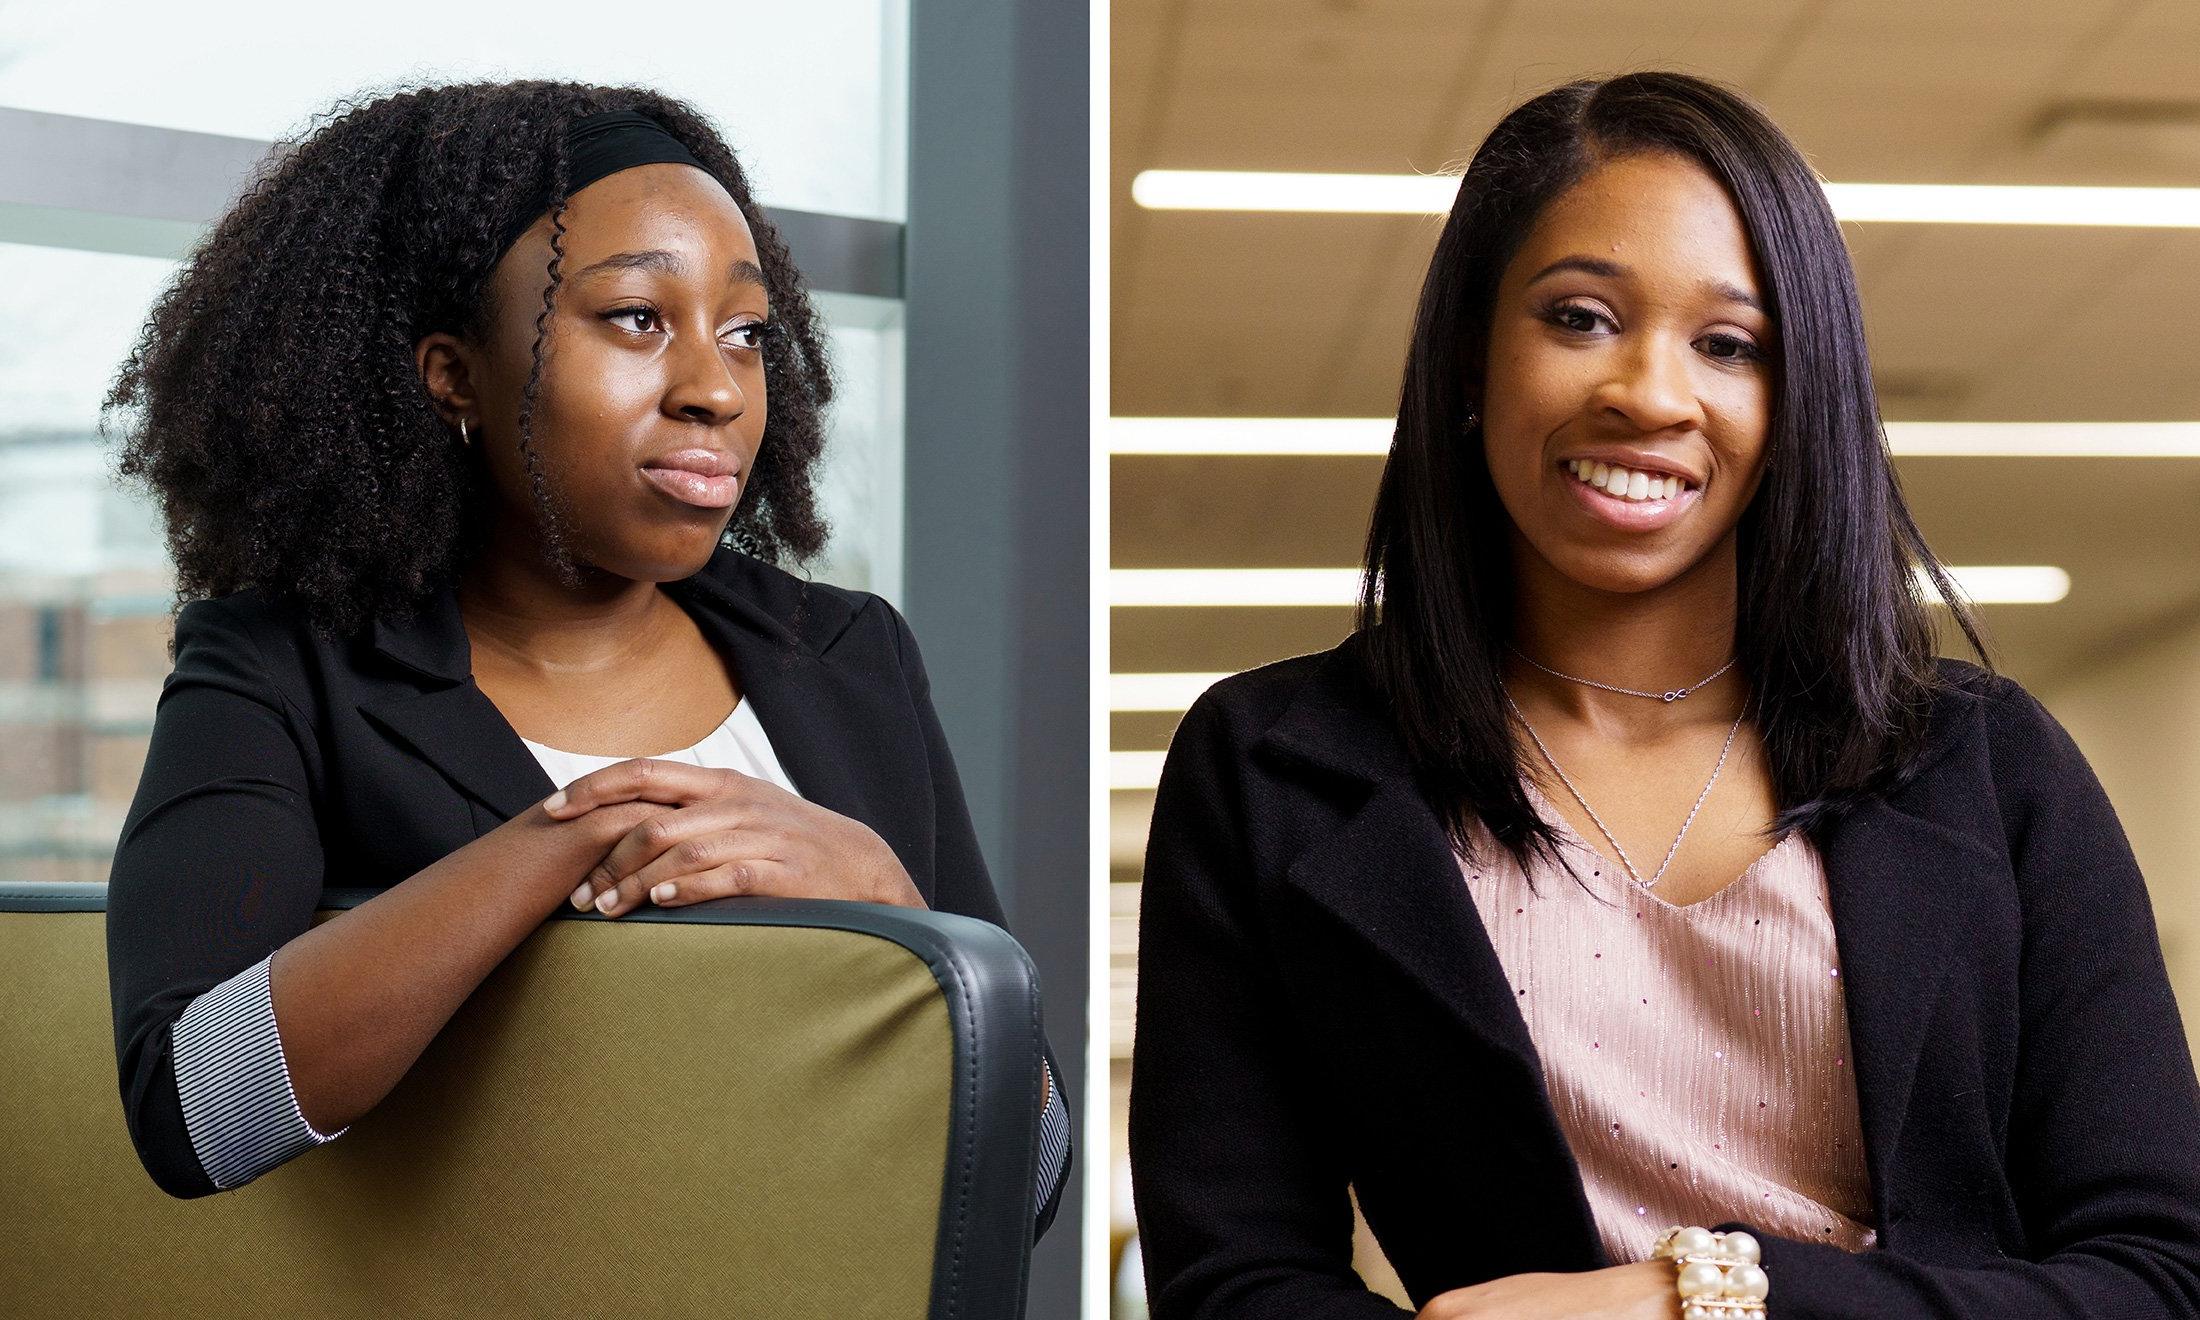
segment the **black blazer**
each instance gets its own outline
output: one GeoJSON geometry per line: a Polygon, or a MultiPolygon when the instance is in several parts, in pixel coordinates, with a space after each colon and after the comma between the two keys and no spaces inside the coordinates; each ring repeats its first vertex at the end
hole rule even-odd
{"type": "MultiPolygon", "coordinates": [[[[251,590],[187,604],[177,618],[175,668],[163,685],[147,759],[115,853],[108,904],[109,951],[122,1091],[131,1135],[156,1182],[179,1196],[214,1191],[191,1147],[177,1098],[169,1028],[190,1000],[309,928],[323,887],[389,888],[542,801],[556,786],[471,675],[471,651],[453,590],[446,588],[409,624],[380,617],[358,636],[333,645],[311,634],[298,613],[251,590]]],[[[880,596],[803,580],[724,545],[695,576],[664,586],[729,661],[784,767],[805,798],[871,826],[894,850],[929,907],[1005,925],[914,639],[902,614],[880,596]]],[[[1040,1233],[1053,1221],[1068,1165],[1036,1219],[1040,1233]]]]}
{"type": "MultiPolygon", "coordinates": [[[[1158,787],[1144,875],[1129,1138],[1152,1317],[1397,1317],[1398,1308],[1366,1290],[1351,1268],[1349,1185],[1413,1301],[1509,1274],[1608,1267],[1578,1170],[1548,1099],[1527,1026],[1433,810],[1415,784],[1385,710],[1356,664],[1358,634],[1341,646],[1223,679],[1192,705],[1175,735],[1158,787]]],[[[1942,660],[1943,691],[1916,780],[1846,816],[1822,843],[1851,1034],[1879,1248],[1863,1253],[1772,1235],[1739,1218],[1704,1227],[1746,1228],[1762,1241],[1772,1317],[2200,1317],[2200,1092],[2139,868],[2102,788],[2066,731],[2019,685],[1961,661],[1942,660]]]]}

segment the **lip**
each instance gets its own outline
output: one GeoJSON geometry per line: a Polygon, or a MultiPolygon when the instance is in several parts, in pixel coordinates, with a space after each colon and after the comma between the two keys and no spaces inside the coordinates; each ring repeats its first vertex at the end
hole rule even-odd
{"type": "Polygon", "coordinates": [[[690,471],[656,467],[640,468],[643,477],[664,494],[689,506],[713,509],[721,509],[731,506],[737,497],[740,478],[735,474],[709,475],[690,471]]]}
{"type": "Polygon", "coordinates": [[[1687,485],[1700,489],[1705,483],[1701,476],[1676,459],[1649,451],[1621,445],[1608,444],[1595,446],[1567,453],[1557,461],[1562,470],[1571,461],[1584,460],[1665,475],[1680,477],[1687,485]]]}
{"type": "Polygon", "coordinates": [[[1573,497],[1589,515],[1608,525],[1625,531],[1642,532],[1658,530],[1672,524],[1682,517],[1700,501],[1702,494],[1701,486],[1686,487],[1678,496],[1661,502],[1629,502],[1610,495],[1583,482],[1562,466],[1556,468],[1556,478],[1573,490],[1573,497]]]}
{"type": "Polygon", "coordinates": [[[739,463],[731,453],[701,447],[690,447],[655,457],[640,465],[646,470],[661,470],[684,471],[706,476],[730,476],[739,472],[739,463]]]}

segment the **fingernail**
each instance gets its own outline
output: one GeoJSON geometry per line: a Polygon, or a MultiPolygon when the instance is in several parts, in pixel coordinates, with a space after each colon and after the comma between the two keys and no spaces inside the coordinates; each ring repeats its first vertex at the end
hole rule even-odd
{"type": "Polygon", "coordinates": [[[674,882],[664,882],[651,889],[651,896],[654,901],[661,904],[669,901],[677,895],[677,889],[674,882]]]}
{"type": "Polygon", "coordinates": [[[570,897],[571,904],[577,911],[585,911],[592,905],[592,886],[584,881],[573,893],[570,897]]]}
{"type": "Polygon", "coordinates": [[[544,801],[544,806],[547,811],[555,811],[561,809],[566,803],[566,794],[564,790],[560,790],[544,801]]]}
{"type": "Polygon", "coordinates": [[[617,889],[607,889],[595,899],[595,906],[599,912],[608,914],[617,903],[619,895],[617,889]]]}

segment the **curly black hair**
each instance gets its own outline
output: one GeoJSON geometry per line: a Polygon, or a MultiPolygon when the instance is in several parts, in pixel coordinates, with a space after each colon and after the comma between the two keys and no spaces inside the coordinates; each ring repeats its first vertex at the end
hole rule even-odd
{"type": "Polygon", "coordinates": [[[723,542],[773,564],[814,559],[828,536],[812,483],[834,385],[821,328],[782,238],[754,201],[745,173],[715,129],[690,105],[645,88],[523,80],[409,88],[337,103],[280,143],[160,297],[101,409],[134,409],[116,476],[143,482],[161,508],[178,587],[175,605],[250,588],[295,604],[323,637],[347,636],[384,611],[409,618],[487,543],[492,493],[477,451],[455,443],[416,368],[416,341],[439,330],[482,342],[495,318],[487,294],[508,227],[537,217],[546,163],[551,184],[552,257],[519,419],[520,443],[554,561],[571,574],[564,523],[544,491],[530,423],[542,371],[542,334],[562,281],[567,125],[588,113],[626,108],[652,115],[724,185],[751,227],[779,328],[762,347],[771,404],[761,449],[723,542]]]}

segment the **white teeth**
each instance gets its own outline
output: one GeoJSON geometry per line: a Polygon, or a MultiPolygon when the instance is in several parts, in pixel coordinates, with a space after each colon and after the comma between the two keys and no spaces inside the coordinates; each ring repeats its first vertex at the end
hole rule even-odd
{"type": "Polygon", "coordinates": [[[1679,477],[1653,475],[1649,473],[1586,460],[1570,460],[1567,466],[1578,479],[1615,497],[1634,502],[1648,502],[1675,498],[1687,487],[1679,477]]]}

